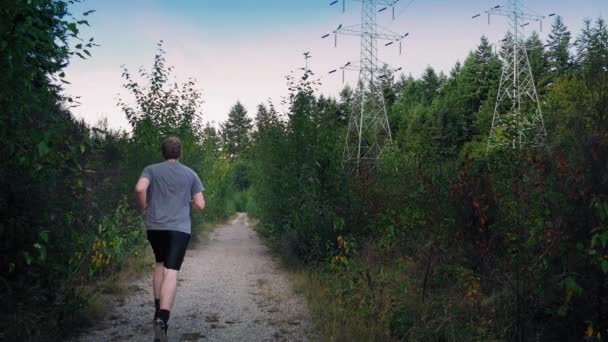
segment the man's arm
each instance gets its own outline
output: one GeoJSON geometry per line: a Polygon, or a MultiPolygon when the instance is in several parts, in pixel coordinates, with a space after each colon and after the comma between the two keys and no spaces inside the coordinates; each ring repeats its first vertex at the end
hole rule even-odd
{"type": "Polygon", "coordinates": [[[193,209],[198,210],[203,210],[205,207],[205,203],[204,196],[202,192],[198,192],[200,193],[196,193],[193,197],[192,204],[193,209]]]}
{"type": "Polygon", "coordinates": [[[138,204],[142,210],[145,210],[147,206],[147,190],[149,186],[150,182],[148,178],[142,177],[141,177],[135,186],[136,198],[138,204]]]}

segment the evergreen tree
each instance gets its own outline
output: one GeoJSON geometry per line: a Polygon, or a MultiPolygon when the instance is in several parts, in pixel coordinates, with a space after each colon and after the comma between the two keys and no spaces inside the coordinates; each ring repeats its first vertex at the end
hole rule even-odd
{"type": "Polygon", "coordinates": [[[459,61],[457,61],[455,65],[450,71],[450,78],[454,78],[458,77],[462,69],[462,63],[459,61]]]}
{"type": "Polygon", "coordinates": [[[425,70],[422,76],[421,81],[421,86],[420,93],[422,102],[428,105],[432,103],[436,96],[438,95],[441,84],[441,79],[440,77],[433,68],[429,66],[425,70]]]}
{"type": "Polygon", "coordinates": [[[491,44],[489,43],[489,39],[485,36],[481,36],[480,43],[475,52],[475,57],[478,63],[482,65],[489,65],[492,61],[494,57],[494,53],[493,53],[491,44]]]}
{"type": "Polygon", "coordinates": [[[340,99],[339,103],[340,108],[339,108],[342,115],[341,119],[345,122],[347,122],[352,108],[351,107],[353,103],[354,95],[354,91],[350,86],[346,85],[339,93],[340,99]]]}
{"type": "Polygon", "coordinates": [[[512,47],[511,49],[512,44],[510,44],[514,41],[514,37],[511,31],[508,31],[505,35],[505,36],[501,42],[501,46],[499,54],[500,58],[504,61],[509,59],[510,55],[511,57],[513,53],[512,47]]]}
{"type": "Polygon", "coordinates": [[[547,67],[548,63],[544,51],[544,46],[537,32],[533,32],[530,36],[526,41],[526,48],[530,65],[534,79],[535,83],[537,87],[542,84],[546,84],[547,74],[547,67]]]}
{"type": "MultiPolygon", "coordinates": [[[[473,136],[480,133],[481,128],[476,128],[475,123],[485,104],[489,101],[494,101],[496,89],[500,78],[501,65],[499,60],[487,38],[483,36],[477,49],[470,53],[462,66],[458,63],[452,73],[456,79],[447,96],[449,103],[444,104],[454,113],[459,117],[454,124],[457,127],[463,128],[456,140],[461,143],[467,142],[472,140],[473,136]]],[[[485,132],[485,125],[483,128],[485,132]]]]}
{"type": "Polygon", "coordinates": [[[592,23],[590,19],[584,19],[584,25],[581,31],[574,44],[576,49],[576,54],[574,59],[578,67],[582,66],[588,59],[589,55],[589,51],[591,44],[593,33],[592,23]]]}
{"type": "Polygon", "coordinates": [[[256,115],[255,121],[255,125],[259,133],[260,132],[264,131],[272,127],[274,127],[279,121],[278,115],[272,103],[270,103],[268,107],[262,103],[258,105],[258,109],[256,115]]]}
{"type": "Polygon", "coordinates": [[[608,28],[605,21],[600,17],[596,22],[595,26],[591,26],[591,21],[587,20],[585,22],[585,26],[575,44],[577,48],[577,61],[584,71],[591,77],[598,77],[608,71],[608,28]]]}
{"type": "Polygon", "coordinates": [[[482,36],[480,43],[474,55],[474,69],[476,76],[474,86],[477,90],[478,94],[478,103],[475,103],[476,107],[473,110],[478,111],[482,103],[487,100],[491,88],[498,80],[500,76],[500,63],[489,42],[488,37],[482,36]]]}
{"type": "Polygon", "coordinates": [[[206,151],[213,151],[214,154],[220,152],[221,148],[221,138],[217,130],[211,123],[207,123],[202,131],[202,137],[201,142],[202,140],[203,145],[206,149],[206,151]]]}
{"type": "Polygon", "coordinates": [[[247,115],[247,110],[238,100],[237,102],[230,111],[227,121],[222,126],[222,133],[223,141],[226,147],[226,149],[231,158],[234,159],[245,149],[249,142],[249,134],[252,127],[252,120],[247,115]]]}
{"type": "Polygon", "coordinates": [[[591,131],[590,135],[598,137],[604,137],[608,135],[608,90],[608,47],[608,28],[605,21],[599,17],[593,27],[590,21],[586,20],[583,30],[577,41],[577,60],[580,64],[578,66],[579,70],[578,79],[580,90],[575,99],[579,102],[577,109],[582,111],[581,116],[588,121],[585,126],[591,131]],[[590,106],[591,103],[595,104],[590,106]]]}
{"type": "Polygon", "coordinates": [[[571,38],[571,34],[565,25],[561,16],[557,16],[552,26],[552,29],[547,42],[548,48],[547,54],[548,66],[553,74],[559,77],[568,74],[571,68],[571,57],[570,52],[571,38]]]}
{"type": "Polygon", "coordinates": [[[389,108],[393,105],[397,97],[397,93],[395,84],[394,79],[394,75],[387,65],[384,65],[380,72],[380,86],[382,90],[385,102],[386,107],[389,108]]]}

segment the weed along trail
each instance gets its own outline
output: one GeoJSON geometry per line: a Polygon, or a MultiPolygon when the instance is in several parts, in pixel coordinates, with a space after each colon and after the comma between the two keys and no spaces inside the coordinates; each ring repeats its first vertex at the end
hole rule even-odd
{"type": "MultiPolygon", "coordinates": [[[[195,245],[188,251],[180,274],[176,302],[169,324],[169,341],[306,341],[311,339],[309,318],[304,299],[293,292],[284,273],[272,259],[269,252],[252,229],[245,213],[240,215],[230,223],[217,228],[206,241],[195,245]]],[[[128,287],[134,292],[125,298],[115,300],[114,307],[99,324],[72,341],[77,342],[100,341],[153,341],[152,318],[154,311],[151,294],[151,275],[136,281],[128,287]]]]}

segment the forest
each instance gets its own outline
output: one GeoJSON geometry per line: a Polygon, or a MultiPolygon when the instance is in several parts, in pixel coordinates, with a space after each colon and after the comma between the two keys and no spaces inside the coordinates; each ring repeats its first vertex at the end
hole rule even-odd
{"type": "Polygon", "coordinates": [[[305,296],[318,330],[327,341],[602,341],[608,334],[608,28],[603,18],[585,19],[581,32],[570,32],[562,17],[556,16],[546,42],[531,33],[525,42],[545,121],[547,139],[544,147],[486,149],[506,50],[494,48],[484,36],[464,61],[456,63],[447,75],[430,67],[419,77],[388,74],[378,81],[383,90],[392,136],[382,158],[368,172],[356,173],[344,160],[344,142],[356,90],[346,86],[335,99],[314,92],[317,80],[312,71],[286,79],[288,111],[280,113],[272,103],[261,103],[251,117],[239,101],[234,106],[219,128],[204,122],[204,95],[194,80],[176,82],[161,41],[152,65],[134,72],[124,68],[122,96],[116,103],[129,121],[130,130],[111,130],[105,122],[90,126],[70,112],[79,101],[62,92],[69,60],[95,55],[96,39],[80,35],[92,10],[75,19],[69,12],[69,0],[5,0],[0,5],[0,182],[0,339],[8,341],[61,340],[86,317],[93,284],[120,271],[128,259],[141,254],[146,247],[143,222],[133,196],[133,187],[144,166],[161,160],[158,143],[166,136],[179,136],[184,145],[183,163],[193,168],[204,181],[208,209],[193,218],[199,231],[240,211],[257,220],[257,230],[288,268],[303,275],[305,296]]]}

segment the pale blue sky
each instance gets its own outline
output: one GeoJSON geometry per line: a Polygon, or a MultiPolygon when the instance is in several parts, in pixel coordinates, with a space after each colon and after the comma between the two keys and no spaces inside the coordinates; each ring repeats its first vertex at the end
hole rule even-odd
{"type": "MultiPolygon", "coordinates": [[[[92,50],[93,57],[85,61],[75,59],[65,71],[72,84],[65,90],[75,96],[81,96],[82,105],[73,111],[91,123],[107,116],[111,127],[129,128],[123,114],[116,107],[117,93],[127,94],[121,87],[121,64],[134,71],[142,66],[150,68],[158,40],[164,40],[169,64],[174,66],[177,79],[195,77],[203,91],[205,102],[203,111],[205,121],[224,121],[232,105],[238,100],[242,101],[253,117],[257,104],[270,98],[278,105],[287,92],[283,76],[304,65],[302,52],[311,51],[310,66],[322,79],[321,93],[334,96],[343,87],[339,73],[328,76],[327,72],[347,62],[356,60],[359,54],[359,43],[355,37],[342,37],[336,50],[332,39],[320,40],[321,36],[341,24],[356,24],[359,18],[360,2],[349,1],[346,15],[337,6],[329,7],[330,0],[235,0],[231,1],[191,0],[87,0],[71,9],[74,16],[92,8],[97,11],[88,17],[91,27],[83,32],[84,37],[94,36],[100,46],[92,50]]],[[[380,24],[397,32],[411,32],[404,45],[404,54],[399,57],[397,48],[381,48],[380,55],[382,60],[417,77],[428,65],[447,73],[457,60],[463,60],[471,49],[476,47],[483,33],[493,42],[500,40],[506,29],[506,21],[497,17],[489,27],[484,16],[474,21],[471,16],[502,2],[498,0],[455,1],[451,0],[416,0],[406,8],[410,0],[401,0],[395,12],[403,14],[393,22],[388,11],[378,15],[380,24]]],[[[608,0],[553,1],[549,0],[526,0],[526,6],[541,14],[556,13],[561,15],[572,32],[576,35],[584,18],[607,17],[608,0]]],[[[347,82],[354,82],[357,76],[354,72],[347,76],[347,82]]],[[[546,38],[550,22],[546,22],[542,38],[546,38]]]]}

